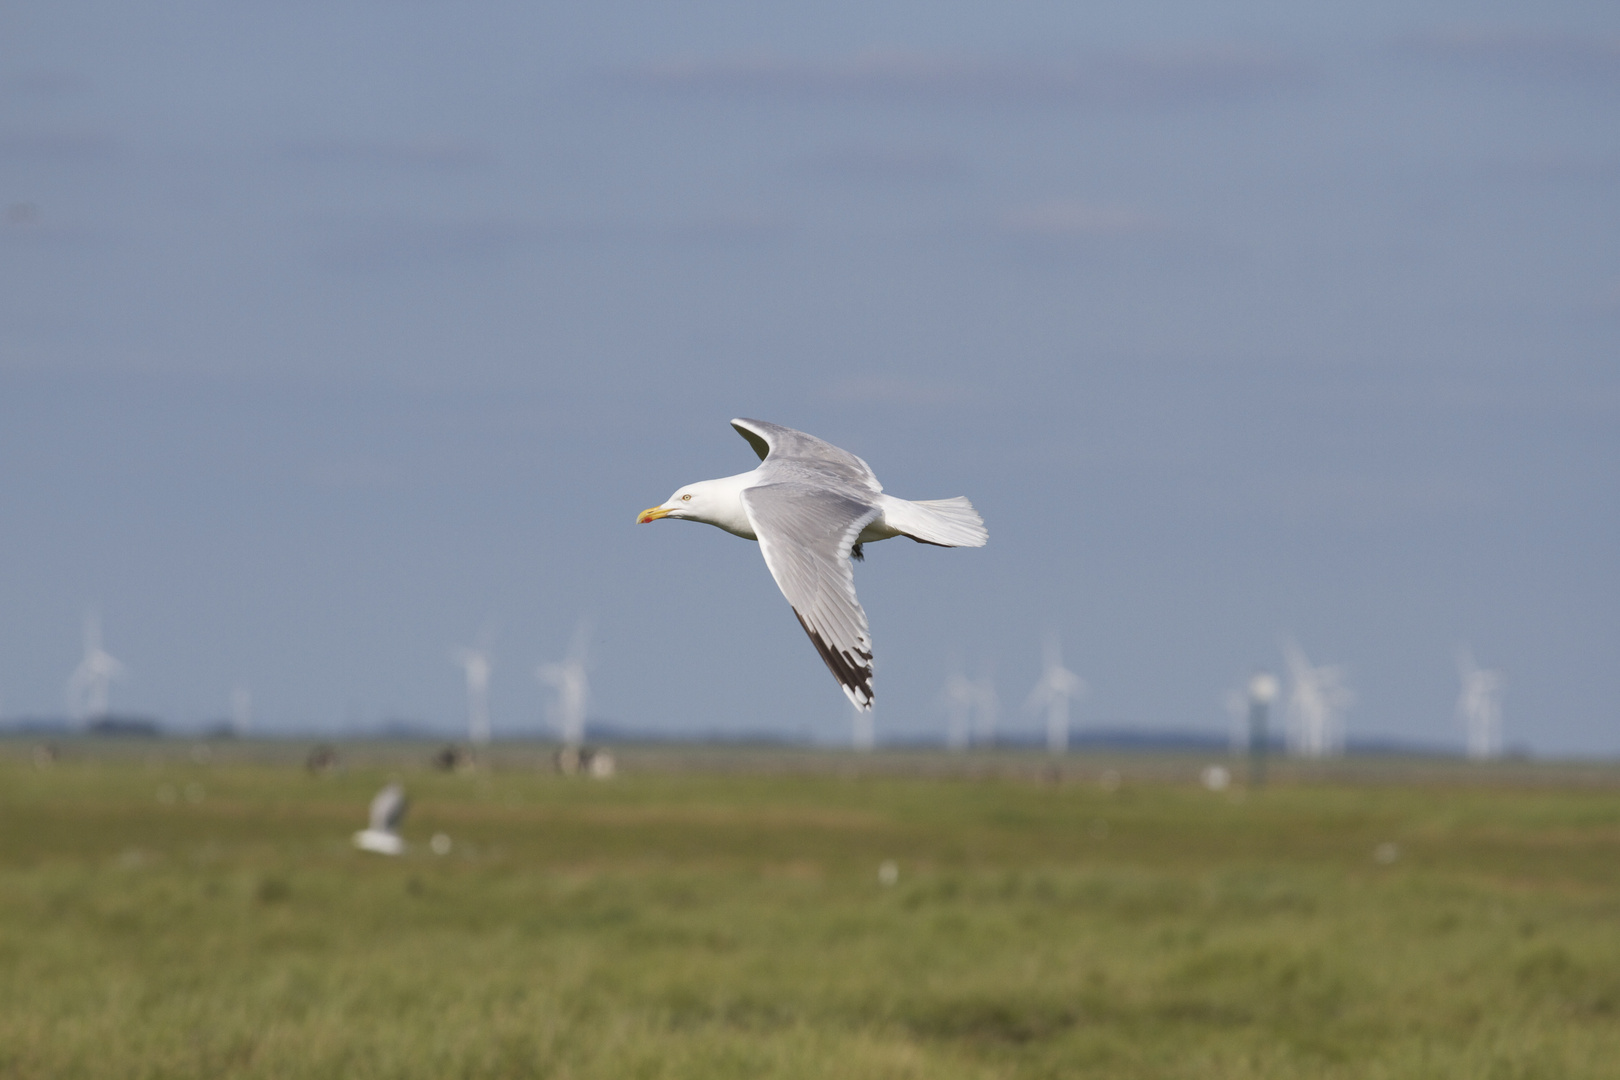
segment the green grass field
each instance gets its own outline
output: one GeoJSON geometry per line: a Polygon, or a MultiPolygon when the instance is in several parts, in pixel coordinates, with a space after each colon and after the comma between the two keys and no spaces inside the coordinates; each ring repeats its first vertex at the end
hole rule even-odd
{"type": "Polygon", "coordinates": [[[7,1077],[698,1077],[1408,1077],[1507,1078],[1620,1076],[1620,771],[1591,770],[1574,784],[1543,768],[1290,775],[1260,793],[1210,793],[1192,782],[1193,763],[1070,760],[1059,782],[1030,759],[953,775],[947,758],[713,755],[684,765],[630,751],[612,782],[557,777],[516,755],[472,775],[429,772],[426,748],[399,750],[314,778],[290,760],[233,750],[198,764],[181,749],[69,746],[59,762],[39,768],[21,743],[0,748],[0,1075],[7,1077]],[[413,795],[404,858],[370,857],[349,846],[372,793],[396,775],[413,795]],[[1109,766],[1124,774],[1116,791],[1096,782],[1109,766]],[[449,855],[428,850],[435,832],[453,838],[449,855]],[[895,884],[878,881],[884,860],[899,866],[895,884]]]}

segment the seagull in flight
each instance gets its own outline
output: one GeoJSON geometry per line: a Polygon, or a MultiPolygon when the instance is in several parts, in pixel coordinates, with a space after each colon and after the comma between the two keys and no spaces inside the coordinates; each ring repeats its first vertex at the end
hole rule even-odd
{"type": "Polygon", "coordinates": [[[398,831],[410,803],[402,786],[396,782],[389,784],[379,791],[370,804],[368,828],[353,835],[354,845],[362,850],[387,855],[402,855],[406,846],[398,831]]]}
{"type": "Polygon", "coordinates": [[[760,420],[735,419],[730,422],[762,460],[751,472],[682,486],[665,502],[640,513],[639,524],[666,518],[700,521],[758,543],[768,568],[829,670],[858,710],[872,708],[873,653],[866,616],[856,596],[851,560],[863,559],[863,544],[904,535],[920,543],[948,547],[982,547],[989,537],[982,520],[966,497],[912,502],[885,494],[869,466],[859,457],[806,433],[760,420]]]}

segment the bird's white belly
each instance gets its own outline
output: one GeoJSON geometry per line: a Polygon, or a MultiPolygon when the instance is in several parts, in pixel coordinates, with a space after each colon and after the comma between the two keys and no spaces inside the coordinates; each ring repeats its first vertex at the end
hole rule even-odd
{"type": "Polygon", "coordinates": [[[888,525],[884,515],[880,513],[878,517],[864,527],[856,542],[862,544],[890,538],[901,535],[899,531],[888,525]]]}

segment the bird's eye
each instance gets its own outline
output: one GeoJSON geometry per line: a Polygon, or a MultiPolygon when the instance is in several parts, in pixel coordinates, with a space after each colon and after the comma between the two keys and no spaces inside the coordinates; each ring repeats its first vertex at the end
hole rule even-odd
{"type": "Polygon", "coordinates": [[[685,494],[681,496],[683,501],[690,501],[693,495],[689,494],[685,494]]]}

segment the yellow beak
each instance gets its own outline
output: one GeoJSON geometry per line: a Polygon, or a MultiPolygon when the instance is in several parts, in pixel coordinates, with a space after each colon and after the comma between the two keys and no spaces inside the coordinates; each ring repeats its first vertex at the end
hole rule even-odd
{"type": "Polygon", "coordinates": [[[654,507],[643,511],[637,518],[637,523],[647,523],[668,516],[671,510],[661,507],[654,507]]]}

